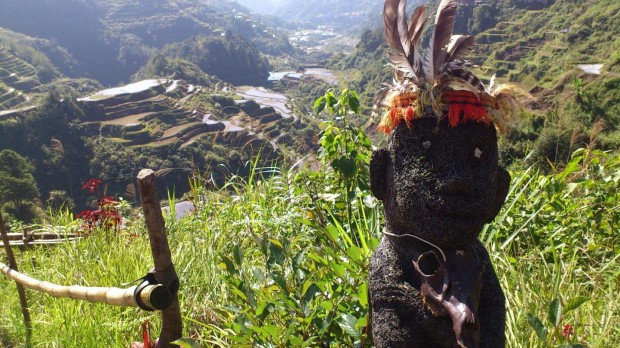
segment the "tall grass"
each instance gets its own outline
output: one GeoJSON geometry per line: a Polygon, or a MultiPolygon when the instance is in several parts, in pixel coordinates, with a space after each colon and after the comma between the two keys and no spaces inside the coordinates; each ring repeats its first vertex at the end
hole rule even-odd
{"type": "MultiPolygon", "coordinates": [[[[378,240],[382,222],[381,208],[363,191],[356,192],[351,216],[333,195],[326,194],[325,189],[334,178],[331,172],[286,171],[279,168],[255,168],[249,178],[231,177],[223,188],[207,190],[208,180],[198,177],[193,181],[190,199],[197,205],[194,213],[178,221],[168,216],[166,221],[174,262],[181,281],[180,298],[185,334],[205,346],[252,346],[275,347],[329,346],[336,347],[362,346],[370,343],[366,333],[368,305],[366,291],[368,259],[378,240]]],[[[567,168],[552,175],[543,175],[532,169],[513,173],[513,183],[504,208],[494,223],[486,227],[481,236],[489,250],[507,298],[507,334],[509,347],[556,347],[563,343],[581,344],[590,347],[620,347],[619,250],[617,231],[620,220],[618,185],[620,178],[620,155],[580,150],[575,153],[567,168]],[[528,321],[528,316],[538,318],[547,331],[546,341],[541,340],[528,321]],[[558,325],[549,320],[549,310],[559,301],[565,310],[558,325]],[[562,326],[570,323],[575,330],[569,341],[562,335],[562,326]],[[574,298],[584,302],[576,309],[567,311],[574,298]]],[[[35,248],[16,254],[20,268],[26,273],[51,282],[100,286],[121,286],[144,275],[152,265],[146,232],[140,217],[136,216],[119,235],[101,231],[81,240],[48,248],[35,248]]],[[[140,322],[150,320],[153,336],[159,332],[159,315],[131,308],[122,308],[55,298],[28,290],[33,320],[33,347],[128,347],[131,341],[140,341],[140,322]]],[[[0,347],[21,346],[25,334],[14,284],[4,278],[0,283],[0,347]]],[[[66,215],[55,220],[71,226],[71,217],[66,215]]]]}

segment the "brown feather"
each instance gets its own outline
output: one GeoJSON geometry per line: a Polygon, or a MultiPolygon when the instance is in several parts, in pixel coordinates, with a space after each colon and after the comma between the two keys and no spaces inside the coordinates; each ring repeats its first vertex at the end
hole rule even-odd
{"type": "Polygon", "coordinates": [[[424,26],[428,18],[424,17],[426,12],[426,5],[422,5],[417,7],[414,12],[411,18],[409,25],[409,40],[413,45],[417,45],[419,43],[424,26]]]}
{"type": "Polygon", "coordinates": [[[398,70],[404,72],[404,77],[417,82],[417,76],[413,65],[416,51],[409,39],[409,29],[407,24],[407,20],[405,8],[406,0],[386,0],[384,4],[384,32],[386,40],[390,49],[388,56],[393,67],[398,70]]]}
{"type": "Polygon", "coordinates": [[[467,70],[463,69],[456,69],[452,70],[448,70],[444,72],[449,76],[448,79],[456,80],[464,83],[470,86],[474,89],[479,93],[485,92],[485,88],[481,81],[471,72],[467,70]]]}
{"type": "Polygon", "coordinates": [[[457,10],[457,0],[442,0],[438,8],[435,20],[435,25],[430,43],[430,48],[428,52],[431,56],[427,58],[429,64],[427,72],[427,80],[432,81],[440,71],[447,53],[446,48],[452,36],[457,10]]]}
{"type": "Polygon", "coordinates": [[[384,33],[388,46],[394,51],[398,53],[402,54],[406,56],[406,53],[402,44],[399,33],[398,20],[398,7],[401,0],[386,0],[384,4],[384,33]]]}
{"type": "Polygon", "coordinates": [[[397,17],[397,25],[398,35],[400,39],[403,49],[405,56],[409,57],[411,52],[411,43],[409,39],[409,31],[407,22],[406,9],[406,0],[401,0],[398,2],[397,17]]]}
{"type": "Polygon", "coordinates": [[[402,55],[394,52],[389,52],[388,57],[390,60],[391,64],[394,68],[403,72],[404,73],[404,77],[417,79],[413,68],[408,58],[408,57],[402,55]]]}
{"type": "Polygon", "coordinates": [[[471,35],[453,35],[447,48],[447,53],[444,62],[444,64],[448,63],[453,60],[460,59],[464,57],[471,52],[475,44],[475,37],[471,35]]]}
{"type": "Polygon", "coordinates": [[[417,77],[423,75],[423,61],[422,56],[418,47],[421,37],[422,32],[428,18],[425,15],[427,6],[423,5],[416,8],[412,16],[409,24],[409,28],[408,37],[411,44],[410,53],[413,57],[412,62],[413,69],[417,77]]]}

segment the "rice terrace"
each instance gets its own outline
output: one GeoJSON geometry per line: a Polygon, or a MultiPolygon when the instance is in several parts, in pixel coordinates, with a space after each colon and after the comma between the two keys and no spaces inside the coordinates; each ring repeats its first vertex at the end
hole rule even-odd
{"type": "Polygon", "coordinates": [[[64,0],[0,1],[0,234],[0,347],[407,347],[614,348],[620,346],[620,4],[614,0],[260,0],[64,0]]]}

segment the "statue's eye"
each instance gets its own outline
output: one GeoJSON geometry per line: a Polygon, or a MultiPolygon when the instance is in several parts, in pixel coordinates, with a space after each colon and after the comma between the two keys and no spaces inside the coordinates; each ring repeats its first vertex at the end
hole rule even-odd
{"type": "Polygon", "coordinates": [[[483,152],[477,147],[474,150],[474,156],[479,159],[482,157],[483,152]]]}
{"type": "Polygon", "coordinates": [[[431,141],[425,141],[421,143],[423,147],[425,151],[426,150],[430,149],[431,145],[431,141]]]}

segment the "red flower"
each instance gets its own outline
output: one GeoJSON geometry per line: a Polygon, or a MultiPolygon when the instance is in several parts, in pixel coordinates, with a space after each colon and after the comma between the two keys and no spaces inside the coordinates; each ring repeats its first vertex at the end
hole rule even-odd
{"type": "Polygon", "coordinates": [[[91,194],[96,192],[97,188],[104,182],[100,179],[90,179],[82,186],[82,190],[88,190],[91,194]]]}
{"type": "Polygon", "coordinates": [[[574,334],[573,328],[571,324],[565,324],[563,327],[562,336],[568,338],[574,334]]]}

